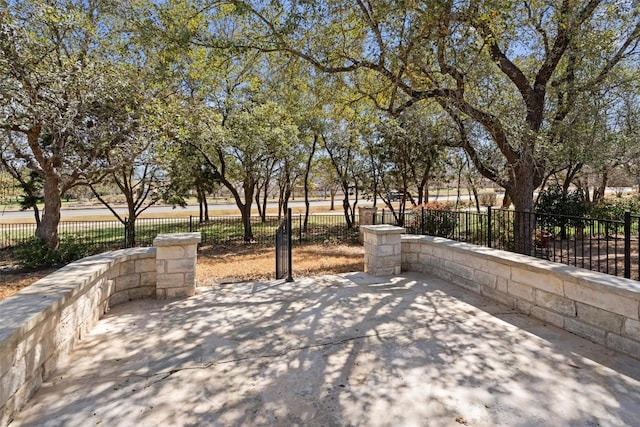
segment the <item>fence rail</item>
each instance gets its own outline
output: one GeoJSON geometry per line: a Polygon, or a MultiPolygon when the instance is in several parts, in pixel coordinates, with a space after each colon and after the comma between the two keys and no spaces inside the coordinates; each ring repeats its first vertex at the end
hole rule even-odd
{"type": "MultiPolygon", "coordinates": [[[[62,241],[71,241],[88,246],[95,251],[100,251],[138,246],[151,246],[154,238],[161,233],[188,232],[201,232],[203,244],[209,244],[233,242],[242,242],[244,238],[243,222],[241,216],[222,216],[210,217],[209,221],[200,223],[196,216],[170,218],[138,218],[135,222],[135,239],[131,239],[128,231],[132,224],[128,221],[124,224],[117,220],[97,221],[61,221],[58,227],[58,232],[62,241]]],[[[292,236],[294,243],[355,243],[358,239],[358,219],[356,215],[355,227],[349,229],[342,215],[324,214],[309,215],[306,229],[304,225],[304,215],[296,215],[292,217],[292,236]]],[[[34,236],[36,227],[35,223],[0,223],[0,249],[8,249],[28,242],[34,236]]],[[[275,244],[275,232],[282,220],[276,216],[268,216],[263,219],[257,215],[250,219],[254,241],[258,243],[275,244]]]]}
{"type": "Polygon", "coordinates": [[[455,240],[504,250],[523,252],[517,249],[525,248],[528,255],[560,263],[618,276],[640,280],[640,217],[627,212],[622,220],[567,216],[489,208],[484,212],[429,210],[407,212],[402,217],[383,211],[375,217],[376,223],[391,223],[405,227],[407,233],[445,237],[455,240]],[[530,242],[518,242],[515,227],[519,225],[530,230],[531,238],[530,242]]]}
{"type": "MultiPolygon", "coordinates": [[[[405,227],[406,233],[439,236],[473,244],[511,251],[525,247],[528,255],[609,274],[640,280],[640,217],[626,213],[623,219],[610,219],[574,217],[488,208],[483,212],[464,211],[424,210],[407,212],[400,217],[382,209],[374,218],[375,223],[390,223],[405,227]],[[525,224],[530,229],[531,241],[524,245],[516,240],[514,224],[525,224]]],[[[128,228],[130,223],[123,224],[118,221],[62,221],[57,229],[62,239],[86,245],[94,252],[134,246],[150,246],[156,235],[162,233],[200,231],[203,244],[211,244],[243,241],[244,233],[241,216],[211,217],[209,221],[200,223],[195,216],[172,218],[137,218],[135,241],[129,238],[128,228]]],[[[303,214],[292,216],[291,234],[294,243],[357,243],[359,218],[355,216],[354,227],[348,228],[342,215],[314,214],[309,216],[305,229],[303,214]]],[[[27,243],[33,236],[36,229],[34,223],[0,224],[0,250],[27,243]]],[[[276,216],[256,217],[251,218],[254,242],[275,245],[275,233],[282,220],[276,216]]]]}

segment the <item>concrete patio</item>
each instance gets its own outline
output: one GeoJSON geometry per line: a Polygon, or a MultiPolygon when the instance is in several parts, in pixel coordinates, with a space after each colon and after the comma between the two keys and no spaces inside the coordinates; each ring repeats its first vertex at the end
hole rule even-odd
{"type": "Polygon", "coordinates": [[[276,282],[231,284],[199,289],[196,296],[176,301],[140,300],[115,307],[82,341],[10,425],[67,426],[245,425],[380,426],[536,426],[540,425],[611,426],[638,425],[640,418],[640,362],[516,312],[500,304],[429,275],[407,273],[391,278],[373,278],[363,273],[300,279],[293,283],[276,282]]]}

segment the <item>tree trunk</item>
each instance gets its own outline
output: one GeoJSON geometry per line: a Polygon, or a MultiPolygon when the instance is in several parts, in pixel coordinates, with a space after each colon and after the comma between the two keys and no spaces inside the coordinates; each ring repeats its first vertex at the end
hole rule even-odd
{"type": "Polygon", "coordinates": [[[243,222],[244,232],[244,242],[250,242],[254,241],[254,237],[252,232],[251,217],[251,209],[255,187],[254,183],[248,183],[244,185],[244,204],[241,208],[241,214],[243,222]]]}
{"type": "Polygon", "coordinates": [[[270,183],[270,174],[267,174],[266,178],[262,184],[256,186],[255,195],[255,200],[260,218],[262,223],[266,223],[267,199],[268,195],[268,191],[270,183]]]}
{"type": "Polygon", "coordinates": [[[335,198],[337,191],[336,189],[332,188],[330,188],[330,211],[336,210],[335,209],[335,198]]]}
{"type": "Polygon", "coordinates": [[[420,182],[417,186],[417,205],[420,206],[424,203],[425,185],[427,184],[420,182]]]}
{"type": "Polygon", "coordinates": [[[40,223],[37,227],[35,233],[37,237],[41,238],[48,247],[54,249],[58,249],[60,243],[57,228],[60,221],[61,198],[61,194],[59,186],[59,177],[49,174],[44,176],[44,212],[40,223]]]}
{"type": "Polygon", "coordinates": [[[199,222],[202,223],[204,222],[204,210],[203,193],[200,186],[196,184],[196,192],[199,205],[199,222]]]}
{"type": "Polygon", "coordinates": [[[350,210],[350,206],[348,190],[345,193],[343,200],[343,208],[344,212],[345,220],[347,224],[347,228],[350,229],[354,226],[351,220],[350,210]]]}
{"type": "Polygon", "coordinates": [[[34,217],[36,224],[36,228],[40,226],[41,221],[39,208],[38,207],[35,203],[32,208],[33,208],[34,213],[34,217]]]}
{"type": "Polygon", "coordinates": [[[318,140],[318,136],[319,135],[315,134],[313,140],[311,150],[307,159],[303,182],[304,186],[304,193],[305,213],[303,227],[303,231],[306,232],[308,227],[308,220],[310,207],[309,194],[309,177],[311,166],[312,161],[315,154],[316,147],[318,140]]]}
{"type": "Polygon", "coordinates": [[[265,185],[263,189],[262,206],[262,214],[261,216],[262,222],[266,222],[267,202],[268,196],[268,192],[270,180],[269,178],[265,183],[265,185]]]}
{"type": "Polygon", "coordinates": [[[206,192],[203,191],[203,198],[204,212],[205,222],[208,222],[210,218],[209,215],[207,198],[206,197],[206,192]]]}
{"type": "Polygon", "coordinates": [[[457,175],[457,180],[456,201],[456,205],[455,203],[456,208],[456,210],[461,202],[461,188],[462,174],[462,170],[463,166],[461,166],[459,170],[458,168],[457,175]]]}
{"type": "Polygon", "coordinates": [[[478,190],[472,179],[470,174],[468,174],[467,177],[467,184],[469,193],[473,196],[473,200],[476,207],[476,210],[479,214],[481,210],[480,204],[478,190]]]}
{"type": "Polygon", "coordinates": [[[258,213],[261,218],[263,223],[264,223],[266,219],[265,218],[263,215],[262,207],[260,199],[261,196],[260,189],[256,192],[255,198],[256,206],[257,204],[258,213]]]}
{"type": "Polygon", "coordinates": [[[355,224],[355,220],[356,210],[359,199],[359,188],[357,180],[355,182],[354,198],[354,202],[352,207],[351,208],[351,214],[352,226],[356,225],[355,224]]]}
{"type": "Polygon", "coordinates": [[[288,172],[286,175],[286,182],[284,190],[283,198],[282,202],[283,210],[283,215],[287,216],[286,215],[288,211],[288,204],[291,197],[292,199],[293,191],[292,187],[290,180],[290,176],[288,172]]]}
{"type": "Polygon", "coordinates": [[[130,215],[126,222],[126,231],[127,247],[135,247],[136,243],[136,219],[135,215],[130,215]]]}
{"type": "Polygon", "coordinates": [[[533,167],[529,163],[523,161],[522,164],[515,166],[514,171],[515,185],[510,189],[509,194],[513,202],[515,208],[513,225],[514,233],[514,251],[527,255],[531,253],[532,245],[532,235],[535,224],[533,210],[534,177],[532,173],[533,167]]]}
{"type": "Polygon", "coordinates": [[[512,202],[512,199],[508,191],[505,188],[505,193],[503,197],[502,204],[502,209],[509,209],[510,206],[512,202]]]}
{"type": "Polygon", "coordinates": [[[608,181],[608,171],[603,171],[601,181],[599,187],[594,192],[593,202],[595,203],[600,200],[605,198],[605,194],[606,188],[608,181]]]}

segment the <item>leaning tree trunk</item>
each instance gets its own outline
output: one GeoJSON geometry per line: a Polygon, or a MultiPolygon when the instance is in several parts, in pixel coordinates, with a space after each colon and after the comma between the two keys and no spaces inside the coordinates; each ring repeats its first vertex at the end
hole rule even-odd
{"type": "Polygon", "coordinates": [[[45,175],[44,180],[44,212],[41,221],[37,226],[35,233],[37,237],[41,238],[46,245],[53,249],[58,249],[60,243],[57,229],[60,221],[61,199],[61,194],[59,186],[59,178],[54,175],[45,175]]]}
{"type": "Polygon", "coordinates": [[[36,225],[38,228],[41,222],[40,212],[38,207],[35,203],[32,207],[34,214],[34,218],[36,225]]]}
{"type": "MultiPolygon", "coordinates": [[[[303,181],[304,187],[304,194],[305,214],[304,218],[303,231],[307,231],[308,224],[308,220],[310,208],[309,193],[309,176],[310,174],[312,161],[315,154],[316,147],[318,140],[318,135],[314,133],[313,143],[308,157],[307,158],[303,181]]],[[[375,200],[374,205],[375,207],[375,200]]]]}
{"type": "Polygon", "coordinates": [[[348,191],[347,191],[343,199],[343,208],[345,220],[347,225],[347,229],[351,229],[353,227],[353,223],[351,219],[350,210],[350,204],[349,200],[348,191]]]}
{"type": "Polygon", "coordinates": [[[264,215],[263,217],[262,207],[260,197],[261,199],[261,195],[260,190],[258,190],[255,196],[255,201],[257,206],[258,214],[260,217],[263,223],[267,220],[266,219],[264,215]]]}

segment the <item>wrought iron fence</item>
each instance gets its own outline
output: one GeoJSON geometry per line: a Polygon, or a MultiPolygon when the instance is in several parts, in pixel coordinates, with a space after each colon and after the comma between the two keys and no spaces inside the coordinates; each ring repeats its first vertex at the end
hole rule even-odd
{"type": "MultiPolygon", "coordinates": [[[[515,251],[561,263],[619,276],[640,280],[640,217],[627,213],[624,218],[615,220],[583,217],[574,217],[488,208],[484,212],[437,210],[408,211],[401,217],[385,210],[379,211],[374,220],[377,224],[385,223],[400,224],[411,234],[431,235],[509,251],[515,251]],[[513,225],[529,228],[529,242],[519,241],[513,225]]],[[[226,216],[212,217],[206,222],[199,222],[195,216],[173,218],[140,218],[136,220],[134,241],[128,232],[131,222],[123,224],[117,220],[105,221],[62,221],[58,229],[61,239],[85,245],[95,252],[134,246],[150,246],[156,235],[162,233],[198,231],[202,233],[202,244],[211,244],[244,241],[243,219],[239,216],[226,216]]],[[[291,234],[294,243],[356,243],[358,239],[358,216],[355,217],[355,226],[349,228],[343,215],[327,214],[310,214],[305,229],[304,214],[292,216],[291,234]]],[[[10,248],[27,242],[34,236],[35,223],[6,223],[0,225],[0,249],[10,248]]],[[[276,216],[252,216],[251,221],[254,242],[274,245],[276,231],[282,220],[276,216]]]]}
{"type": "Polygon", "coordinates": [[[640,217],[626,213],[624,218],[616,220],[584,217],[576,217],[488,208],[485,212],[433,210],[423,210],[407,212],[401,217],[384,210],[376,216],[375,223],[390,223],[403,226],[409,234],[418,234],[445,237],[455,240],[510,251],[523,253],[536,257],[608,274],[640,280],[640,217]],[[517,229],[529,231],[517,233],[517,229]]]}
{"type": "Polygon", "coordinates": [[[275,233],[275,239],[276,279],[284,279],[288,282],[293,281],[292,274],[292,226],[291,209],[288,209],[287,215],[281,223],[275,233]]]}
{"type": "MultiPolygon", "coordinates": [[[[130,232],[132,225],[130,221],[123,223],[117,220],[95,221],[61,221],[58,227],[58,232],[62,241],[70,241],[85,245],[95,252],[137,246],[151,246],[154,238],[160,233],[191,232],[201,232],[203,245],[230,242],[240,242],[244,240],[244,230],[242,216],[215,216],[204,222],[199,222],[195,216],[168,218],[138,218],[135,222],[135,237],[130,232]]],[[[292,227],[291,231],[294,243],[356,243],[358,238],[358,216],[355,217],[355,227],[348,228],[343,215],[321,214],[309,215],[305,228],[304,215],[292,216],[292,227]]],[[[0,223],[0,249],[7,249],[26,243],[35,236],[35,223],[0,223]]],[[[270,244],[275,244],[275,232],[283,219],[276,216],[252,216],[250,219],[254,242],[270,244]]]]}

